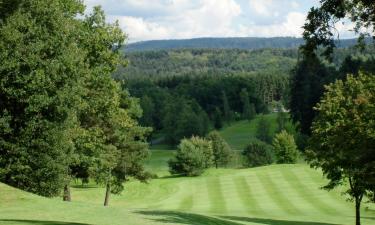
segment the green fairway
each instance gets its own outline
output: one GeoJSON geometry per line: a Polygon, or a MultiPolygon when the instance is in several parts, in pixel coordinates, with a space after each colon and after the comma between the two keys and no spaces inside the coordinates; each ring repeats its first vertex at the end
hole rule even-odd
{"type": "MultiPolygon", "coordinates": [[[[101,205],[104,194],[104,188],[93,186],[83,188],[77,187],[72,190],[74,203],[64,203],[57,199],[46,199],[12,189],[4,185],[0,185],[0,197],[2,208],[0,212],[0,224],[60,224],[56,223],[22,221],[20,220],[55,221],[65,221],[90,224],[151,224],[164,221],[193,224],[195,219],[199,221],[205,218],[213,224],[232,224],[225,221],[228,220],[249,224],[353,224],[353,204],[346,201],[340,194],[339,190],[330,192],[318,188],[326,182],[322,179],[320,172],[310,169],[305,165],[300,164],[296,165],[276,165],[251,169],[236,170],[232,169],[212,169],[206,172],[202,177],[190,178],[162,178],[153,180],[148,184],[142,184],[138,182],[129,182],[123,195],[111,197],[111,207],[105,209],[101,205]],[[205,215],[200,219],[201,214],[205,215]]],[[[372,224],[375,219],[375,213],[372,205],[363,206],[363,224],[372,224]]]]}
{"type": "MultiPolygon", "coordinates": [[[[256,129],[260,116],[257,116],[257,117],[250,121],[245,121],[247,120],[233,122],[231,125],[226,127],[220,131],[220,133],[223,137],[234,150],[243,150],[245,146],[249,143],[250,140],[255,138],[256,129]]],[[[273,133],[276,129],[276,122],[277,114],[269,114],[264,116],[271,122],[271,130],[273,133]]]]}
{"type": "MultiPolygon", "coordinates": [[[[281,225],[309,225],[354,224],[354,204],[346,201],[340,190],[328,192],[319,188],[326,183],[319,171],[311,169],[306,164],[284,165],[274,165],[249,169],[210,169],[201,176],[190,178],[169,176],[167,162],[175,152],[161,145],[153,147],[150,158],[146,163],[146,169],[157,174],[160,178],[151,180],[148,184],[132,181],[128,182],[122,195],[111,195],[110,207],[106,208],[102,207],[105,189],[94,184],[83,186],[79,184],[73,185],[72,192],[73,202],[69,203],[62,202],[60,198],[48,199],[37,196],[0,184],[0,224],[33,225],[104,224],[108,225],[125,224],[133,225],[140,224],[201,224],[224,225],[240,224],[281,225]]],[[[231,144],[239,149],[250,139],[256,126],[252,123],[240,121],[235,123],[221,131],[223,135],[231,144]]],[[[364,204],[362,208],[363,224],[370,225],[375,223],[375,206],[371,204],[364,204]]],[[[275,119],[274,115],[268,117],[275,119]]]]}

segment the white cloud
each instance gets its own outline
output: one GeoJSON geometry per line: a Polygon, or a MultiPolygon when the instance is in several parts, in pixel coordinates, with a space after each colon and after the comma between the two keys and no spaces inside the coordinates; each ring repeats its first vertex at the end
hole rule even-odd
{"type": "Polygon", "coordinates": [[[272,11],[272,10],[271,6],[274,4],[273,0],[249,0],[249,4],[252,9],[257,13],[261,15],[266,16],[271,15],[272,11]]]}
{"type": "Polygon", "coordinates": [[[270,37],[279,36],[288,36],[301,37],[303,31],[301,27],[303,26],[305,19],[305,15],[301,13],[297,12],[291,12],[286,15],[286,20],[282,22],[277,24],[265,25],[260,26],[258,25],[254,25],[249,27],[243,26],[240,27],[240,33],[244,36],[270,37]]]}
{"type": "MultiPolygon", "coordinates": [[[[318,0],[204,0],[85,0],[89,10],[93,5],[101,5],[110,21],[119,20],[120,25],[129,37],[129,42],[154,39],[174,39],[204,37],[256,36],[260,37],[283,36],[295,36],[300,37],[302,33],[301,27],[304,23],[306,14],[310,7],[318,4],[318,0]]],[[[338,29],[344,32],[344,37],[349,37],[350,33],[344,31],[348,26],[339,24],[338,29]]]]}

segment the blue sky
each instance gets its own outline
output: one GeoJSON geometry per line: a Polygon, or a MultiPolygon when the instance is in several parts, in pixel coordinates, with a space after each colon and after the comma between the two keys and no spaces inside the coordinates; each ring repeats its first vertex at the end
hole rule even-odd
{"type": "MultiPolygon", "coordinates": [[[[177,39],[203,37],[242,37],[247,36],[260,37],[289,36],[300,37],[302,32],[301,26],[304,24],[307,13],[310,8],[319,4],[319,0],[84,0],[89,9],[96,5],[102,5],[107,15],[107,20],[112,21],[118,20],[120,25],[127,34],[130,42],[160,39],[177,39]]],[[[339,31],[347,30],[349,25],[340,23],[337,27],[339,31]]],[[[348,32],[344,32],[339,36],[343,38],[353,36],[348,32]]]]}

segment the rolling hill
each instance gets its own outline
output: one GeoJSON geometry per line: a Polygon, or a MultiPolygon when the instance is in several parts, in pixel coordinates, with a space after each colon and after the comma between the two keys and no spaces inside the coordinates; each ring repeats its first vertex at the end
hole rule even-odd
{"type": "MultiPolygon", "coordinates": [[[[304,42],[302,38],[288,37],[274,37],[270,38],[256,37],[232,37],[227,38],[202,38],[186,39],[164,40],[154,40],[131,43],[127,45],[125,51],[130,52],[138,51],[161,50],[175,49],[190,48],[197,48],[220,49],[244,49],[249,50],[265,48],[296,48],[303,44],[304,42]]],[[[356,44],[356,39],[344,39],[336,42],[339,47],[347,47],[352,46],[356,44]]]]}

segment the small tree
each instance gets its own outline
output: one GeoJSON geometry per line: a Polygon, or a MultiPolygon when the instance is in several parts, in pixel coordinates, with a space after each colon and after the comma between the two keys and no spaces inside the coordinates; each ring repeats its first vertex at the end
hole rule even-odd
{"type": "Polygon", "coordinates": [[[274,160],[274,154],[270,146],[263,142],[258,140],[253,140],[248,144],[242,152],[242,154],[244,157],[244,166],[247,167],[253,167],[267,165],[272,164],[274,160]]]}
{"type": "Polygon", "coordinates": [[[297,145],[295,144],[294,137],[288,133],[284,130],[283,131],[275,135],[272,145],[273,145],[277,159],[277,163],[296,163],[296,162],[298,158],[298,154],[297,145]]]}
{"type": "Polygon", "coordinates": [[[220,167],[221,166],[226,166],[230,163],[233,156],[233,152],[229,145],[228,144],[221,136],[218,131],[213,131],[208,134],[207,139],[212,142],[213,158],[214,156],[213,161],[216,168],[220,167]]]}
{"type": "Polygon", "coordinates": [[[262,115],[259,120],[257,124],[256,133],[256,137],[260,140],[267,143],[271,143],[272,139],[271,132],[271,125],[269,119],[268,121],[264,115],[262,115]]]}
{"type": "Polygon", "coordinates": [[[343,184],[349,183],[347,193],[351,198],[355,200],[356,224],[360,225],[360,206],[364,195],[373,193],[375,184],[375,153],[374,149],[375,143],[375,124],[374,120],[375,116],[375,76],[371,75],[365,75],[360,73],[357,78],[350,75],[345,82],[340,80],[326,87],[326,92],[320,102],[315,108],[318,112],[318,115],[312,126],[312,135],[309,141],[309,146],[307,150],[307,159],[311,166],[317,168],[321,168],[325,176],[329,179],[329,183],[324,187],[329,190],[343,184]]]}
{"type": "Polygon", "coordinates": [[[180,174],[186,176],[198,176],[202,174],[206,168],[209,168],[213,163],[213,154],[211,142],[205,139],[197,137],[193,137],[189,139],[183,139],[178,146],[177,152],[175,158],[168,161],[169,166],[171,174],[180,174]]]}

